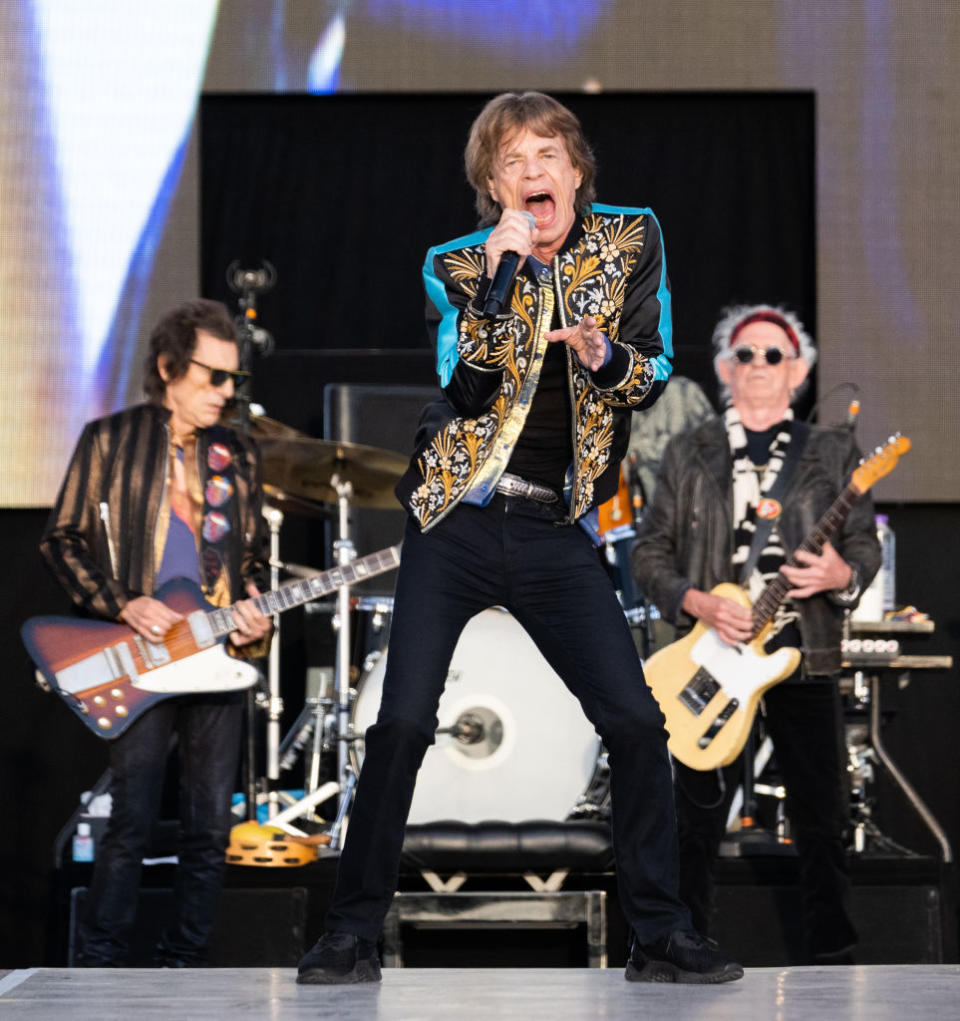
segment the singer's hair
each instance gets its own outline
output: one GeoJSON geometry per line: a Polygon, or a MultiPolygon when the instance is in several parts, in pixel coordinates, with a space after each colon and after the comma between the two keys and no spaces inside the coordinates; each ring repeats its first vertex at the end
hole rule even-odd
{"type": "Polygon", "coordinates": [[[471,127],[465,152],[466,177],[476,193],[476,205],[482,227],[498,222],[502,210],[488,192],[495,159],[503,142],[513,134],[527,128],[537,135],[546,138],[557,136],[562,137],[573,166],[583,176],[575,198],[575,210],[582,215],[586,213],[595,196],[596,159],[585,138],[578,118],[554,98],[539,92],[530,91],[522,93],[503,93],[488,102],[471,127]]]}
{"type": "MultiPolygon", "coordinates": [[[[749,320],[768,321],[780,326],[796,348],[798,356],[812,369],[817,359],[817,352],[812,339],[799,319],[794,313],[783,307],[763,304],[753,305],[740,304],[727,307],[721,312],[721,317],[713,330],[712,341],[714,352],[713,365],[719,381],[719,364],[730,356],[732,343],[738,331],[749,320]]],[[[721,403],[728,403],[730,395],[729,388],[721,381],[719,392],[721,403]]],[[[806,390],[809,375],[791,395],[794,401],[806,390]]]]}
{"type": "Polygon", "coordinates": [[[196,349],[198,330],[202,330],[221,340],[237,344],[237,330],[229,311],[222,302],[206,299],[195,299],[181,304],[164,315],[155,326],[149,338],[149,348],[144,365],[144,392],[153,403],[161,403],[168,383],[183,377],[189,369],[190,361],[196,349]],[[170,379],[166,382],[159,372],[158,360],[162,356],[170,379]]]}

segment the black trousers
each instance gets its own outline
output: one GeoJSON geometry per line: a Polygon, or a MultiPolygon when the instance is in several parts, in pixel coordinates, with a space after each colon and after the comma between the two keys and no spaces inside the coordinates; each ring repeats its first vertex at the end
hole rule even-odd
{"type": "MultiPolygon", "coordinates": [[[[842,709],[835,681],[783,682],[764,694],[765,726],[774,744],[775,756],[787,791],[785,805],[797,850],[804,907],[804,932],[809,960],[841,953],[854,945],[858,936],[848,913],[849,875],[843,834],[848,820],[848,792],[845,780],[842,729],[842,709]]],[[[692,911],[694,923],[701,932],[709,933],[713,904],[713,864],[725,829],[732,797],[742,775],[742,757],[723,770],[722,782],[716,771],[698,772],[676,763],[676,794],[681,853],[681,896],[692,911]]]]}
{"type": "Polygon", "coordinates": [[[230,804],[238,766],[243,703],[240,694],[191,696],[169,699],[153,707],[110,744],[112,813],[96,857],[86,913],[80,928],[82,963],[91,967],[125,964],[134,923],[143,859],[160,812],[163,784],[172,734],[178,734],[180,820],[174,921],[162,938],[159,954],[191,964],[202,964],[204,948],[215,921],[231,824],[230,804]]]}
{"type": "Polygon", "coordinates": [[[326,928],[376,940],[397,885],[401,848],[418,770],[438,725],[436,713],[451,658],[461,631],[471,617],[494,604],[509,608],[580,703],[608,750],[611,773],[612,824],[619,893],[625,916],[643,943],[672,929],[689,925],[689,914],[678,898],[678,851],[671,773],[662,713],[646,685],[628,625],[596,550],[580,526],[562,524],[563,508],[497,494],[485,509],[462,504],[425,535],[408,522],[397,587],[381,707],[376,723],[367,730],[364,759],[331,907],[326,919],[326,928]]]}

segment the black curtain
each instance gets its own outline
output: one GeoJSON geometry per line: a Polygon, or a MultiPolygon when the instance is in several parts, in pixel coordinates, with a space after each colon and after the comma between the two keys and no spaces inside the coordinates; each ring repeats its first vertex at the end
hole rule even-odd
{"type": "MultiPolygon", "coordinates": [[[[489,96],[474,94],[366,94],[346,95],[207,95],[201,101],[202,288],[205,295],[236,303],[224,276],[233,261],[250,268],[267,258],[277,269],[277,286],[259,299],[260,323],[276,336],[276,355],[258,365],[256,392],[271,414],[294,408],[328,379],[303,379],[301,362],[293,373],[283,357],[293,351],[408,350],[425,346],[421,268],[427,248],[475,230],[476,214],[462,164],[468,127],[489,96]]],[[[721,307],[734,301],[786,303],[815,332],[815,104],[812,92],[725,93],[557,94],[579,116],[599,161],[598,199],[606,203],[652,207],[662,225],[674,298],[675,370],[700,382],[715,397],[708,340],[721,307]]]]}

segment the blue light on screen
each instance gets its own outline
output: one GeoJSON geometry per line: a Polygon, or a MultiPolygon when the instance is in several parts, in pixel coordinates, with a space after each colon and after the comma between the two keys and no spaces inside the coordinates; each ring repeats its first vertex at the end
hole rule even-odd
{"type": "Polygon", "coordinates": [[[400,20],[410,29],[441,35],[452,35],[462,40],[475,40],[488,44],[496,44],[510,51],[523,51],[528,58],[535,55],[538,47],[549,48],[553,54],[575,52],[600,19],[614,6],[612,0],[487,0],[369,0],[368,7],[372,15],[383,21],[400,20]]]}

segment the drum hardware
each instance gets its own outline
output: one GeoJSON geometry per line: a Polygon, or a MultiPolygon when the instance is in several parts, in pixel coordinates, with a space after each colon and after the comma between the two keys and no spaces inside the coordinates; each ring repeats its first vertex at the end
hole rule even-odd
{"type": "Polygon", "coordinates": [[[458,750],[463,754],[476,758],[492,755],[503,741],[503,721],[495,711],[483,706],[477,706],[462,712],[450,727],[438,727],[435,734],[450,734],[461,745],[458,750]]]}
{"type": "Polygon", "coordinates": [[[586,789],[577,801],[569,816],[570,820],[586,820],[609,821],[611,816],[611,802],[610,771],[607,751],[601,748],[593,774],[586,789]]]}
{"type": "MultiPolygon", "coordinates": [[[[335,516],[337,531],[332,547],[335,565],[345,566],[357,558],[350,532],[350,506],[394,507],[397,502],[391,490],[408,464],[405,456],[363,445],[284,435],[274,428],[274,435],[259,440],[264,478],[280,495],[273,496],[274,501],[317,508],[315,516],[335,516]],[[324,505],[336,502],[336,511],[328,511],[324,505]]],[[[331,848],[338,850],[356,781],[349,745],[354,739],[349,726],[354,694],[351,687],[351,589],[346,583],[337,590],[335,617],[336,647],[332,699],[319,699],[305,706],[285,743],[284,757],[289,761],[313,739],[306,796],[270,819],[277,824],[286,824],[337,794],[339,799],[336,818],[330,829],[331,848]],[[336,780],[320,785],[320,759],[324,747],[336,748],[336,780]]],[[[384,608],[377,612],[382,623],[384,608]]],[[[275,765],[279,773],[279,754],[275,765]]]]}
{"type": "MultiPolygon", "coordinates": [[[[466,624],[451,659],[445,687],[437,711],[437,740],[427,751],[417,781],[408,821],[418,823],[449,819],[476,822],[492,819],[516,822],[538,819],[566,821],[596,772],[600,742],[578,703],[549,665],[521,625],[505,610],[494,608],[482,611],[466,624]]],[[[359,684],[352,714],[352,730],[357,739],[349,748],[356,772],[363,760],[363,735],[378,713],[388,655],[379,655],[359,684]]]]}
{"type": "MultiPolygon", "coordinates": [[[[280,690],[280,616],[277,612],[273,617],[274,636],[271,642],[268,659],[268,694],[266,706],[267,719],[266,732],[266,770],[268,805],[268,818],[273,819],[279,811],[278,795],[280,773],[279,762],[280,723],[283,710],[283,703],[280,690]]],[[[279,588],[280,582],[279,536],[284,516],[280,508],[267,506],[263,512],[270,534],[270,575],[271,587],[274,591],[279,588]]]]}
{"type": "MultiPolygon", "coordinates": [[[[789,826],[785,812],[786,789],[783,785],[759,782],[759,778],[771,760],[774,751],[772,739],[765,735],[757,742],[760,720],[754,720],[743,749],[743,770],[741,782],[732,800],[727,821],[727,830],[718,852],[721,857],[735,857],[791,855],[796,851],[789,834],[789,826]],[[771,797],[775,799],[773,826],[761,825],[759,797],[771,797]]],[[[768,822],[768,812],[764,811],[764,822],[768,822]]]]}

